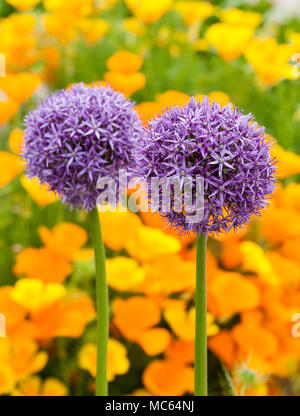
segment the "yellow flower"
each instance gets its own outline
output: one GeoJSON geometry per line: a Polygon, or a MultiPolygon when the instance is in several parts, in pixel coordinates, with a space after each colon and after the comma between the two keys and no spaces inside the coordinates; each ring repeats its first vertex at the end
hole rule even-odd
{"type": "Polygon", "coordinates": [[[95,44],[101,40],[108,31],[109,29],[109,24],[106,20],[99,18],[84,18],[79,21],[78,26],[84,36],[84,38],[87,44],[91,45],[95,44]]]}
{"type": "Polygon", "coordinates": [[[290,79],[294,79],[298,78],[293,73],[293,67],[287,63],[295,52],[294,47],[288,44],[278,44],[276,39],[270,37],[264,39],[258,38],[254,38],[249,45],[246,45],[245,56],[254,69],[260,81],[267,85],[272,85],[284,78],[290,79]]]}
{"type": "Polygon", "coordinates": [[[278,161],[278,167],[276,172],[279,177],[283,179],[296,174],[300,173],[300,156],[293,152],[284,150],[280,145],[274,144],[271,149],[271,153],[278,161]]]}
{"type": "Polygon", "coordinates": [[[162,0],[158,1],[148,0],[124,0],[127,6],[134,16],[144,23],[149,24],[155,23],[157,21],[172,7],[173,0],[162,0]]]}
{"type": "Polygon", "coordinates": [[[67,44],[75,39],[78,35],[75,24],[75,21],[71,19],[68,14],[57,15],[48,13],[43,16],[43,23],[48,34],[58,39],[61,44],[67,44]]]}
{"type": "Polygon", "coordinates": [[[53,304],[64,297],[66,293],[66,289],[61,284],[55,283],[44,283],[43,281],[36,279],[22,279],[17,281],[11,293],[11,297],[14,301],[23,306],[29,311],[34,313],[53,304]]]}
{"type": "Polygon", "coordinates": [[[57,0],[44,0],[44,6],[47,11],[54,13],[58,15],[66,17],[70,20],[82,17],[88,16],[92,12],[93,8],[93,4],[94,0],[63,0],[65,1],[57,0]]]}
{"type": "MultiPolygon", "coordinates": [[[[108,342],[108,355],[107,359],[108,363],[107,376],[109,382],[113,381],[117,375],[121,375],[127,373],[130,367],[130,363],[127,357],[127,350],[121,343],[111,337],[108,342]]],[[[88,370],[90,374],[94,377],[96,376],[97,364],[97,348],[96,344],[92,343],[88,343],[83,346],[78,355],[78,363],[79,367],[85,370],[88,370]]]]}
{"type": "Polygon", "coordinates": [[[38,227],[38,232],[45,247],[52,251],[52,252],[62,256],[70,261],[74,259],[79,253],[82,246],[86,243],[87,239],[87,232],[81,227],[75,224],[71,223],[64,222],[54,226],[51,230],[46,227],[42,226],[38,227]]]}
{"type": "Polygon", "coordinates": [[[142,23],[135,17],[131,17],[124,19],[124,26],[126,30],[138,36],[142,36],[143,35],[145,30],[144,27],[143,23],[142,23]]]}
{"type": "Polygon", "coordinates": [[[300,236],[300,213],[294,209],[286,207],[276,207],[271,205],[264,213],[261,219],[261,230],[262,234],[269,242],[274,243],[278,243],[291,241],[292,239],[300,236]]]}
{"type": "Polygon", "coordinates": [[[158,256],[178,253],[180,251],[181,247],[180,241],[176,238],[172,236],[165,234],[162,230],[149,227],[145,226],[142,226],[137,229],[134,237],[128,240],[125,246],[128,253],[133,257],[140,261],[145,262],[155,259],[158,256]]]}
{"type": "Polygon", "coordinates": [[[42,381],[40,377],[36,376],[33,376],[21,382],[20,381],[18,388],[13,391],[12,394],[14,396],[67,396],[67,389],[65,385],[61,381],[56,378],[52,377],[47,378],[45,381],[42,381]]]}
{"type": "Polygon", "coordinates": [[[182,106],[186,104],[189,100],[191,98],[186,94],[182,92],[173,90],[168,90],[163,93],[156,96],[156,100],[158,104],[162,106],[162,108],[172,107],[174,105],[182,106]]]}
{"type": "Polygon", "coordinates": [[[20,157],[15,155],[13,155],[7,152],[1,152],[0,150],[0,188],[6,185],[10,182],[23,171],[23,166],[20,161],[20,157]]]}
{"type": "Polygon", "coordinates": [[[70,275],[73,269],[69,262],[69,258],[63,255],[57,250],[56,252],[47,247],[43,247],[39,248],[27,248],[17,254],[16,263],[12,271],[18,276],[23,276],[33,279],[39,279],[45,282],[61,283],[69,275],[70,275]]]}
{"type": "Polygon", "coordinates": [[[2,362],[1,357],[1,352],[0,355],[0,362],[1,362],[0,369],[0,394],[10,394],[13,390],[15,386],[16,383],[16,379],[11,369],[6,365],[2,362]]]}
{"type": "Polygon", "coordinates": [[[101,10],[106,10],[113,9],[116,5],[118,1],[119,0],[95,0],[95,7],[101,10]]]}
{"type": "Polygon", "coordinates": [[[6,0],[7,4],[8,3],[17,9],[21,11],[27,11],[35,7],[37,4],[41,2],[41,0],[6,0]]]}
{"type": "MultiPolygon", "coordinates": [[[[219,91],[214,91],[208,94],[208,98],[211,103],[214,101],[219,103],[221,107],[222,106],[226,106],[230,101],[230,97],[225,92],[219,91]]],[[[195,97],[196,101],[202,101],[205,95],[203,94],[196,94],[195,97]]]]}
{"type": "Polygon", "coordinates": [[[215,8],[212,4],[204,1],[177,1],[174,6],[175,10],[179,12],[184,19],[184,23],[188,26],[192,25],[200,21],[203,21],[214,14],[215,8]]]}
{"type": "Polygon", "coordinates": [[[135,109],[138,113],[144,125],[147,126],[149,121],[161,112],[161,105],[155,102],[142,102],[135,107],[135,109]]]}
{"type": "Polygon", "coordinates": [[[256,12],[249,11],[245,11],[238,9],[234,8],[232,9],[222,10],[220,13],[220,17],[223,22],[231,24],[237,24],[248,25],[254,28],[255,28],[261,24],[262,20],[262,16],[260,13],[256,12]]]}
{"type": "Polygon", "coordinates": [[[107,66],[110,71],[116,71],[121,72],[125,74],[132,73],[136,72],[140,70],[143,64],[143,58],[137,54],[124,50],[120,50],[111,56],[106,62],[107,66]]]}
{"type": "Polygon", "coordinates": [[[126,299],[117,298],[113,304],[114,318],[114,323],[121,332],[124,337],[131,341],[137,342],[144,333],[159,323],[161,316],[161,312],[159,307],[152,299],[141,296],[136,296],[126,299]]]}
{"type": "Polygon", "coordinates": [[[140,335],[136,341],[143,349],[147,355],[152,356],[160,354],[164,352],[168,347],[171,341],[171,337],[170,333],[167,329],[163,328],[151,328],[140,334],[140,335]]]}
{"type": "Polygon", "coordinates": [[[145,270],[139,266],[137,262],[133,259],[126,257],[116,257],[113,259],[108,259],[106,263],[107,273],[107,280],[109,285],[116,290],[121,291],[129,291],[142,282],[145,278],[145,270]]]}
{"type": "Polygon", "coordinates": [[[38,180],[39,179],[33,178],[35,179],[28,179],[24,174],[20,179],[21,183],[24,188],[29,194],[38,206],[46,206],[53,203],[57,201],[58,199],[57,195],[53,192],[49,190],[48,186],[40,184],[38,180]]]}
{"type": "Polygon", "coordinates": [[[137,91],[144,88],[146,84],[146,78],[143,73],[137,72],[127,74],[122,72],[116,71],[109,71],[104,74],[104,80],[114,89],[118,91],[123,93],[127,98],[137,91]]]}
{"type": "Polygon", "coordinates": [[[116,251],[121,250],[125,247],[129,239],[133,238],[138,230],[142,225],[141,220],[138,215],[134,214],[129,211],[125,212],[122,212],[122,207],[119,208],[121,209],[116,212],[108,212],[110,211],[100,213],[100,220],[104,243],[111,249],[116,251]]]}
{"type": "MultiPolygon", "coordinates": [[[[185,309],[185,303],[178,300],[178,304],[172,305],[167,307],[164,311],[164,316],[167,322],[170,326],[175,334],[182,340],[187,341],[193,341],[195,337],[195,307],[193,307],[188,310],[185,309]]],[[[215,335],[219,332],[219,328],[214,322],[214,317],[209,312],[207,315],[207,335],[210,336],[215,335]]]]}
{"type": "Polygon", "coordinates": [[[209,44],[215,47],[220,56],[224,59],[230,61],[235,59],[242,55],[242,54],[249,43],[253,35],[254,31],[251,26],[243,25],[236,25],[224,23],[216,23],[209,27],[205,35],[205,37],[209,44]]]}
{"type": "MultiPolygon", "coordinates": [[[[32,374],[41,371],[45,366],[48,360],[48,354],[44,351],[39,351],[37,343],[33,341],[24,339],[17,339],[11,340],[7,338],[0,341],[0,375],[3,366],[11,372],[12,376],[11,375],[7,381],[6,377],[6,384],[9,380],[11,385],[14,378],[15,382],[24,380],[32,374]]],[[[1,376],[0,377],[0,387],[3,382],[1,384],[1,376]]],[[[6,376],[8,376],[7,371],[6,372],[6,376]]]]}
{"type": "Polygon", "coordinates": [[[22,152],[22,148],[24,141],[24,134],[23,130],[17,128],[11,131],[9,138],[9,147],[11,152],[16,154],[18,155],[22,152]]]}
{"type": "MultiPolygon", "coordinates": [[[[5,100],[0,99],[0,126],[6,123],[18,112],[19,108],[19,104],[14,101],[14,100],[10,98],[4,99],[5,100]]],[[[2,96],[1,92],[0,93],[2,96]]]]}
{"type": "Polygon", "coordinates": [[[5,78],[0,79],[0,90],[6,94],[9,98],[13,99],[16,103],[20,104],[26,101],[32,97],[32,96],[41,85],[42,81],[41,77],[35,74],[29,73],[21,73],[17,74],[7,74],[5,78]]]}
{"type": "Polygon", "coordinates": [[[154,360],[148,365],[143,374],[143,384],[148,391],[154,395],[167,396],[182,396],[186,391],[192,393],[194,381],[194,372],[192,368],[175,360],[167,359],[162,360],[154,360]]]}
{"type": "Polygon", "coordinates": [[[295,52],[298,53],[300,52],[300,33],[295,32],[291,32],[290,34],[289,32],[288,38],[291,42],[292,44],[295,48],[295,52]]]}
{"type": "MultiPolygon", "coordinates": [[[[39,56],[36,39],[33,34],[36,22],[36,17],[32,14],[25,13],[23,14],[14,13],[1,21],[0,42],[0,53],[4,54],[6,58],[7,70],[17,71],[28,68],[36,62],[39,56]]],[[[26,84],[22,87],[26,89],[26,84]]]]}
{"type": "Polygon", "coordinates": [[[270,284],[275,285],[279,285],[279,279],[276,273],[266,255],[263,249],[257,244],[251,241],[246,241],[241,243],[241,250],[243,254],[244,258],[243,263],[243,267],[245,271],[257,273],[262,279],[270,284]]]}
{"type": "Polygon", "coordinates": [[[214,277],[208,288],[209,298],[209,307],[212,312],[219,316],[224,316],[226,317],[243,311],[252,309],[259,306],[260,302],[260,293],[257,286],[245,277],[237,273],[231,272],[219,271],[214,277]]]}
{"type": "Polygon", "coordinates": [[[181,259],[183,258],[178,254],[174,254],[172,255],[166,255],[155,258],[146,268],[147,275],[144,281],[136,287],[136,291],[151,294],[160,293],[167,294],[179,292],[186,290],[194,290],[195,286],[195,262],[181,259]]]}

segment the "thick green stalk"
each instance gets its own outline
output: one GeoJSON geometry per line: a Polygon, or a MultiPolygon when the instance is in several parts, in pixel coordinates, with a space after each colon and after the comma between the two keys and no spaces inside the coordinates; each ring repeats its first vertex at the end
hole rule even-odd
{"type": "Polygon", "coordinates": [[[206,289],[206,254],[207,238],[205,234],[198,235],[197,243],[196,266],[196,295],[195,299],[196,307],[196,319],[195,342],[195,396],[207,396],[207,312],[206,289]]]}
{"type": "Polygon", "coordinates": [[[91,231],[94,247],[95,255],[96,277],[97,324],[97,363],[96,386],[96,396],[108,396],[107,377],[107,358],[109,314],[108,291],[105,268],[105,250],[101,232],[101,228],[97,209],[95,209],[90,213],[91,225],[91,231]]]}

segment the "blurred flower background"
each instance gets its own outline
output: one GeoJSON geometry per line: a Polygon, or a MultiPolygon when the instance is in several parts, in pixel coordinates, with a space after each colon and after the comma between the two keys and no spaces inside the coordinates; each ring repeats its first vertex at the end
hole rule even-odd
{"type": "MultiPolygon", "coordinates": [[[[0,0],[0,65],[6,64],[6,76],[0,78],[0,313],[6,317],[6,337],[0,337],[0,394],[19,395],[93,395],[96,368],[94,264],[86,214],[79,211],[67,211],[47,189],[24,175],[20,152],[23,140],[23,116],[54,90],[79,82],[94,85],[108,84],[133,100],[145,126],[154,115],[175,104],[184,105],[192,95],[201,100],[204,95],[224,105],[230,102],[252,113],[260,124],[265,126],[274,144],[273,154],[278,160],[278,186],[271,205],[261,218],[253,220],[247,228],[238,234],[210,236],[208,246],[208,298],[209,392],[218,395],[300,395],[300,339],[294,336],[292,316],[300,311],[300,140],[300,41],[299,2],[295,0],[219,0],[213,1],[151,0],[0,0]]],[[[195,254],[195,235],[180,236],[173,230],[167,228],[159,216],[148,213],[109,212],[100,214],[107,254],[107,272],[110,291],[110,330],[108,372],[110,395],[181,395],[193,393],[195,254]]]]}

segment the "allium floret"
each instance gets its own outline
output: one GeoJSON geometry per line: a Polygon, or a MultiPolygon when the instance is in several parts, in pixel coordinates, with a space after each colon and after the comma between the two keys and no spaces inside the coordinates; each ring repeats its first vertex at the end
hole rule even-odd
{"type": "Polygon", "coordinates": [[[47,183],[52,191],[56,192],[61,198],[63,203],[88,210],[95,208],[97,199],[101,191],[97,189],[97,182],[99,178],[108,176],[114,178],[117,182],[119,170],[127,167],[131,160],[133,144],[140,135],[141,131],[141,123],[137,114],[133,109],[133,104],[121,94],[108,87],[87,87],[82,84],[78,84],[67,90],[58,91],[49,97],[36,109],[25,118],[25,143],[23,155],[26,165],[27,174],[30,178],[37,177],[41,183],[47,183]]]}
{"type": "Polygon", "coordinates": [[[203,178],[203,215],[201,221],[195,222],[187,221],[186,213],[174,209],[174,195],[170,212],[159,211],[164,218],[181,232],[212,233],[228,232],[232,228],[237,229],[247,223],[253,214],[259,215],[262,209],[266,207],[269,198],[275,187],[275,161],[270,154],[270,144],[266,138],[265,130],[254,121],[251,114],[244,115],[240,109],[230,104],[222,107],[216,102],[210,103],[206,97],[201,103],[192,98],[184,108],[175,106],[151,121],[135,149],[136,175],[147,180],[149,187],[153,177],[180,178],[184,177],[194,185],[197,177],[203,178]]]}

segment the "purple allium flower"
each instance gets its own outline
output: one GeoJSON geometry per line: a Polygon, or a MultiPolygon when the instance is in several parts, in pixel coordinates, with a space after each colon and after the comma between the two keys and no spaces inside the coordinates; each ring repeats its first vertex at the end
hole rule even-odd
{"type": "MultiPolygon", "coordinates": [[[[164,213],[160,206],[159,212],[167,221],[181,232],[213,233],[226,232],[232,228],[237,229],[249,221],[252,214],[259,215],[261,210],[268,204],[267,200],[274,190],[275,186],[275,160],[270,157],[270,144],[266,138],[263,127],[259,127],[251,114],[245,115],[239,108],[233,108],[231,104],[224,107],[215,102],[211,105],[206,97],[201,103],[192,98],[186,106],[172,108],[150,122],[134,151],[136,175],[147,180],[149,186],[153,177],[166,178],[185,178],[195,187],[196,176],[203,178],[204,197],[203,202],[203,215],[200,221],[192,223],[187,221],[186,213],[174,209],[175,203],[174,196],[171,192],[171,209],[164,213]]],[[[193,198],[197,197],[194,192],[193,198]]]]}
{"type": "Polygon", "coordinates": [[[25,146],[23,154],[26,164],[26,170],[29,177],[38,177],[41,183],[47,183],[52,191],[56,191],[64,203],[87,210],[95,209],[97,198],[101,192],[96,188],[98,179],[105,176],[113,177],[117,180],[119,169],[125,168],[131,160],[132,148],[135,141],[140,135],[142,127],[137,114],[133,109],[133,104],[121,94],[108,87],[87,87],[82,84],[75,85],[69,90],[61,90],[48,97],[42,104],[25,118],[25,146]]]}

